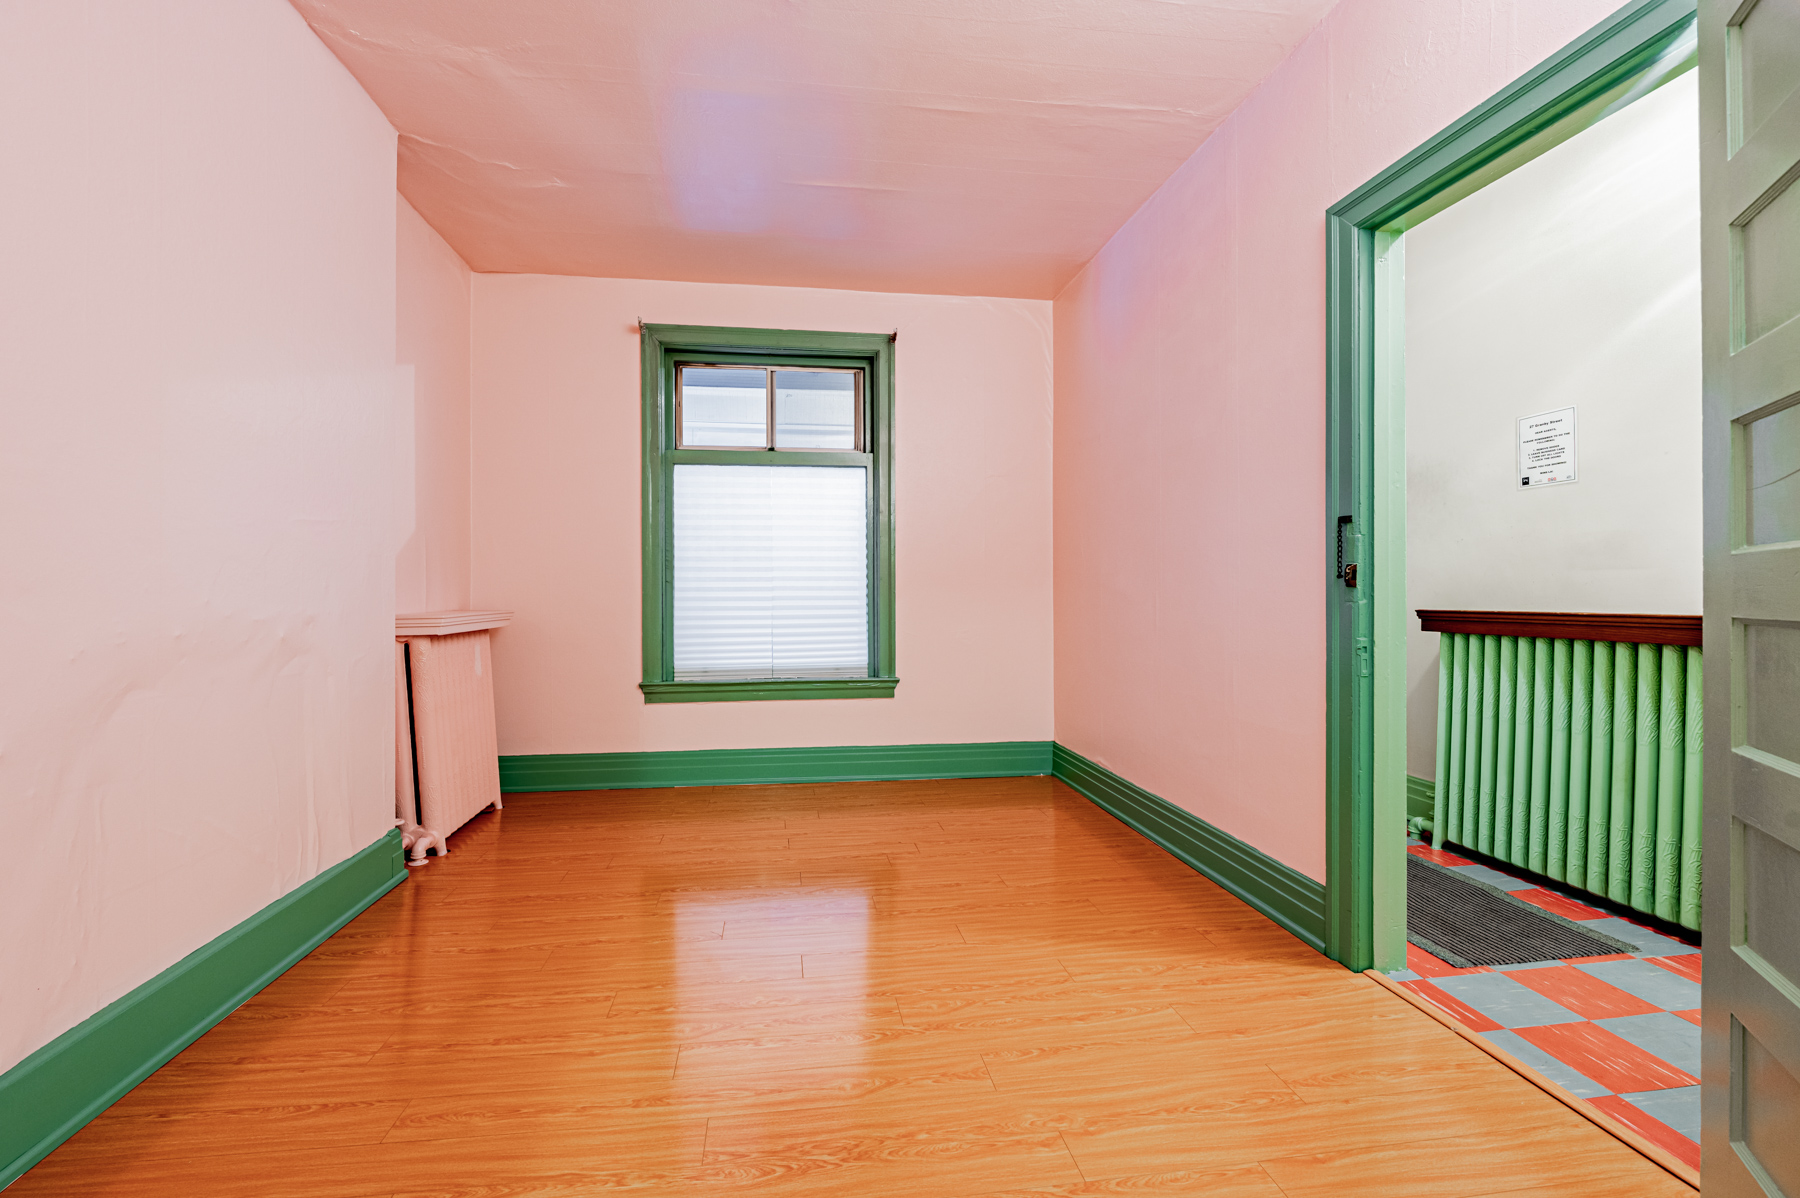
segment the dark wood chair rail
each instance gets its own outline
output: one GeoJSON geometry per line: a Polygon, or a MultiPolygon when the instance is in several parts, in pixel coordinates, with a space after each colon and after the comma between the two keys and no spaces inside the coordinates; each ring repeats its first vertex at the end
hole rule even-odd
{"type": "Polygon", "coordinates": [[[1417,610],[1423,631],[1673,645],[1700,647],[1702,643],[1702,620],[1701,616],[1601,613],[1509,612],[1431,609],[1417,610]]]}

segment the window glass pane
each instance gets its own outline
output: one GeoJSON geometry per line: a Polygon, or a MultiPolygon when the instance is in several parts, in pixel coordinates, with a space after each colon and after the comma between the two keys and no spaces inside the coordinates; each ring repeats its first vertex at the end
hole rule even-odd
{"type": "Polygon", "coordinates": [[[766,447],[767,372],[763,369],[694,367],[681,367],[680,445],[691,447],[766,447]]]}
{"type": "Polygon", "coordinates": [[[856,397],[855,374],[847,371],[776,370],[775,378],[776,447],[858,450],[855,433],[856,397]]]}
{"type": "Polygon", "coordinates": [[[1745,500],[1748,544],[1770,544],[1800,539],[1800,403],[1745,424],[1748,473],[1745,500]]]}
{"type": "Polygon", "coordinates": [[[869,672],[868,521],[864,467],[711,466],[682,464],[673,470],[673,677],[677,679],[831,678],[866,677],[869,672]]]}

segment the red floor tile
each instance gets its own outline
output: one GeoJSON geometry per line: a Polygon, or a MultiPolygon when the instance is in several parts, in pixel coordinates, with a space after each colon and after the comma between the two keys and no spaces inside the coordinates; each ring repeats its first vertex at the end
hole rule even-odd
{"type": "Polygon", "coordinates": [[[1588,1020],[1652,1013],[1662,1009],[1603,981],[1573,966],[1558,965],[1539,969],[1509,970],[1507,976],[1588,1020]]]}
{"type": "Polygon", "coordinates": [[[1670,1012],[1700,1027],[1701,1024],[1701,1012],[1698,1008],[1693,1010],[1670,1012]]]}
{"type": "Polygon", "coordinates": [[[1513,1029],[1516,1034],[1584,1075],[1615,1092],[1628,1093],[1700,1084],[1698,1079],[1591,1022],[1575,1023],[1513,1029]]]}
{"type": "Polygon", "coordinates": [[[1514,897],[1571,920],[1580,921],[1605,918],[1606,913],[1542,888],[1534,888],[1509,892],[1514,897]]]}
{"type": "Polygon", "coordinates": [[[1616,1094],[1586,1100],[1619,1122],[1637,1132],[1646,1139],[1663,1148],[1691,1167],[1698,1169],[1700,1165],[1700,1151],[1697,1143],[1641,1110],[1616,1094]]]}
{"type": "Polygon", "coordinates": [[[1698,952],[1660,958],[1644,958],[1652,963],[1697,983],[1702,983],[1702,955],[1698,952]]]}
{"type": "Polygon", "coordinates": [[[1457,968],[1452,966],[1415,945],[1407,943],[1407,968],[1425,977],[1457,976],[1464,974],[1490,972],[1488,967],[1457,968]]]}
{"type": "Polygon", "coordinates": [[[1457,866],[1473,864],[1468,860],[1454,855],[1445,851],[1434,849],[1427,845],[1419,844],[1407,846],[1409,852],[1433,863],[1445,866],[1457,866]]]}
{"type": "Polygon", "coordinates": [[[1401,983],[1450,1015],[1459,1023],[1470,1030],[1478,1032],[1502,1030],[1499,1024],[1427,981],[1415,980],[1401,983]]]}

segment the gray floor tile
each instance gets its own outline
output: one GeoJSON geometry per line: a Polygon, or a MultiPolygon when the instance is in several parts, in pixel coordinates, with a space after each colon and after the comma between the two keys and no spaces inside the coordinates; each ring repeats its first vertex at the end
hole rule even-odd
{"type": "Polygon", "coordinates": [[[1422,976],[1413,970],[1398,970],[1396,971],[1386,971],[1385,976],[1395,981],[1409,981],[1418,979],[1422,976]]]}
{"type": "Polygon", "coordinates": [[[1694,952],[1694,948],[1640,927],[1623,918],[1609,917],[1605,919],[1582,921],[1582,926],[1614,937],[1638,946],[1638,956],[1671,956],[1694,952]]]}
{"type": "Polygon", "coordinates": [[[1604,1096],[1612,1092],[1601,1085],[1541,1050],[1513,1032],[1504,1030],[1479,1033],[1486,1039],[1578,1097],[1585,1098],[1604,1096]]]}
{"type": "Polygon", "coordinates": [[[1519,879],[1482,865],[1473,864],[1469,865],[1449,867],[1454,871],[1496,887],[1507,891],[1529,889],[1535,888],[1535,883],[1519,879]]]}
{"type": "Polygon", "coordinates": [[[1531,1027],[1582,1021],[1580,1016],[1501,973],[1480,973],[1430,979],[1433,984],[1505,1028],[1531,1027]]]}
{"type": "Polygon", "coordinates": [[[1672,1014],[1658,1012],[1649,1014],[1608,1018],[1592,1021],[1597,1025],[1670,1064],[1698,1077],[1700,1069],[1701,1049],[1700,1028],[1672,1014]]]}
{"type": "Polygon", "coordinates": [[[1628,960],[1593,962],[1577,965],[1579,969],[1607,983],[1668,1011],[1696,1010],[1701,1004],[1701,985],[1645,960],[1628,960]]]}
{"type": "Polygon", "coordinates": [[[1664,1090],[1625,1094],[1620,1096],[1648,1114],[1689,1138],[1698,1141],[1701,1125],[1701,1086],[1691,1086],[1664,1090]]]}

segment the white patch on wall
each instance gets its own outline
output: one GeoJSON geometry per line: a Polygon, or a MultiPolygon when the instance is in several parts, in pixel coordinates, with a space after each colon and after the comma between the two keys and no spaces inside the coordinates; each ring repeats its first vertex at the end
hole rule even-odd
{"type": "Polygon", "coordinates": [[[1568,407],[1521,418],[1517,421],[1519,487],[1536,487],[1577,481],[1575,407],[1568,407]]]}

